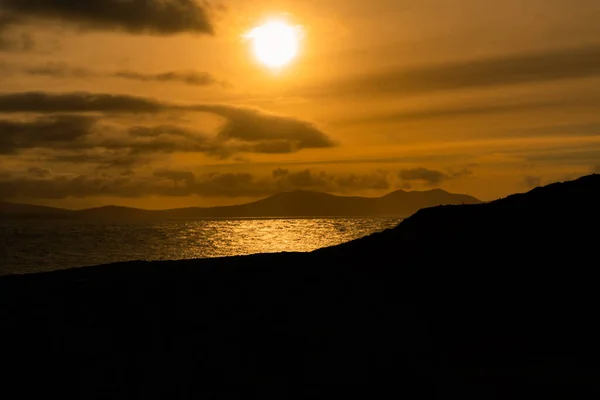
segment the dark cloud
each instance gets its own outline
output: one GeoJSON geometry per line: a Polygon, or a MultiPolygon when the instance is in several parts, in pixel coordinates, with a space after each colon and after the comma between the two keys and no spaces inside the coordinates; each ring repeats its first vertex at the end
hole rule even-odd
{"type": "Polygon", "coordinates": [[[387,171],[378,171],[374,173],[366,174],[355,174],[351,173],[341,174],[332,174],[321,171],[316,171],[308,169],[292,172],[286,169],[277,169],[273,171],[273,178],[277,187],[280,191],[301,189],[306,190],[313,190],[326,192],[345,193],[354,191],[373,190],[389,190],[392,186],[392,175],[387,171]]]}
{"type": "Polygon", "coordinates": [[[0,0],[0,11],[4,11],[5,18],[22,19],[39,18],[68,23],[85,29],[106,30],[117,30],[137,34],[155,34],[166,35],[187,32],[213,34],[213,29],[206,3],[193,0],[87,0],[83,1],[63,0],[0,0]]]}
{"type": "Polygon", "coordinates": [[[222,141],[236,140],[244,142],[258,142],[246,146],[247,151],[267,153],[289,153],[308,148],[324,148],[336,146],[336,143],[311,123],[285,116],[267,113],[256,109],[221,105],[202,105],[191,107],[195,110],[212,113],[223,117],[227,122],[218,135],[218,139],[222,141]]]}
{"type": "Polygon", "coordinates": [[[218,80],[209,73],[196,71],[171,71],[160,73],[151,74],[132,71],[118,71],[111,75],[112,76],[119,78],[144,82],[175,82],[195,86],[201,86],[220,85],[224,87],[229,87],[230,85],[226,82],[218,80]]]}
{"type": "Polygon", "coordinates": [[[432,170],[425,168],[417,168],[411,169],[401,170],[398,174],[399,178],[404,181],[423,181],[430,185],[436,185],[447,179],[446,174],[440,171],[432,170]]]}
{"type": "Polygon", "coordinates": [[[48,161],[97,163],[100,157],[105,165],[111,157],[119,158],[126,156],[129,165],[135,157],[151,154],[182,152],[193,153],[202,153],[223,158],[242,152],[265,153],[288,153],[301,150],[295,143],[282,140],[264,140],[240,142],[213,138],[194,130],[177,126],[164,125],[156,126],[139,126],[125,127],[100,123],[97,117],[71,115],[46,117],[23,121],[0,120],[0,153],[9,154],[28,149],[36,148],[52,150],[70,150],[78,154],[55,153],[48,161]],[[99,157],[97,151],[89,155],[86,150],[105,150],[99,157]]]}
{"type": "Polygon", "coordinates": [[[474,173],[469,169],[464,169],[457,172],[453,172],[447,173],[440,171],[419,167],[421,168],[417,168],[400,170],[398,173],[398,177],[404,182],[410,184],[411,182],[418,181],[429,186],[436,186],[447,180],[455,179],[467,176],[470,176],[474,173]]]}
{"type": "Polygon", "coordinates": [[[30,121],[22,121],[0,120],[0,154],[10,154],[22,149],[41,147],[52,148],[78,148],[82,144],[78,144],[80,140],[90,134],[97,121],[95,118],[83,116],[54,116],[40,118],[30,121]]]}
{"type": "Polygon", "coordinates": [[[126,128],[102,125],[97,117],[65,115],[39,118],[25,121],[0,120],[0,153],[8,154],[27,149],[35,148],[51,150],[46,161],[54,161],[72,163],[98,164],[104,167],[132,166],[138,160],[143,161],[145,155],[160,153],[185,152],[196,152],[215,153],[215,145],[210,143],[206,137],[192,130],[168,125],[151,127],[137,126],[126,128]]]}
{"type": "Polygon", "coordinates": [[[13,154],[29,149],[46,149],[46,161],[55,162],[98,164],[104,166],[117,166],[121,164],[128,167],[136,163],[136,158],[141,162],[151,155],[180,152],[191,153],[201,153],[222,158],[226,158],[238,153],[291,153],[311,146],[311,142],[298,145],[297,137],[289,141],[281,139],[270,140],[260,139],[252,142],[252,137],[245,141],[210,137],[197,131],[183,127],[166,125],[154,126],[134,126],[128,127],[100,122],[100,117],[71,115],[42,117],[23,121],[7,120],[0,120],[0,154],[13,154]]]}
{"type": "Polygon", "coordinates": [[[541,186],[542,182],[542,178],[539,176],[528,176],[524,177],[523,182],[527,188],[533,188],[541,186]]]}
{"type": "Polygon", "coordinates": [[[307,169],[299,172],[289,172],[286,174],[281,176],[276,180],[277,184],[282,190],[303,189],[326,191],[335,185],[335,176],[322,172],[315,172],[307,169]]]}
{"type": "Polygon", "coordinates": [[[465,61],[406,69],[396,69],[367,75],[333,83],[320,89],[309,89],[308,92],[327,94],[417,94],[442,91],[530,83],[572,78],[580,78],[600,75],[600,44],[584,47],[554,50],[536,53],[511,55],[507,56],[465,61]]]}
{"type": "Polygon", "coordinates": [[[271,182],[266,179],[262,179],[248,173],[211,173],[203,176],[196,180],[195,184],[189,188],[192,193],[207,197],[248,197],[267,196],[275,192],[271,182]]]}
{"type": "Polygon", "coordinates": [[[68,93],[24,92],[16,93],[0,93],[0,113],[19,113],[23,112],[42,113],[66,113],[89,112],[155,113],[174,108],[153,99],[117,94],[68,93]]]}
{"type": "MultiPolygon", "coordinates": [[[[31,93],[0,93],[0,114],[32,113],[49,115],[26,120],[0,120],[0,152],[13,153],[23,149],[35,148],[84,150],[88,149],[127,150],[128,154],[119,154],[131,162],[131,156],[153,153],[199,152],[222,158],[229,157],[237,153],[291,153],[310,148],[325,148],[335,146],[335,142],[311,123],[286,116],[268,113],[256,109],[223,105],[174,105],[147,98],[119,95],[80,93],[56,94],[35,92],[31,93]],[[168,111],[209,113],[224,119],[224,123],[212,137],[193,129],[171,125],[147,126],[128,126],[122,121],[115,122],[113,114],[149,113],[154,114],[168,111]],[[106,114],[93,116],[80,114],[90,112],[106,114]]],[[[59,154],[60,160],[77,159],[80,155],[59,154]]],[[[111,153],[103,153],[105,159],[111,153]]]]}
{"type": "Polygon", "coordinates": [[[29,177],[14,177],[0,180],[0,191],[4,198],[35,198],[58,199],[69,197],[91,197],[96,196],[141,197],[152,195],[173,196],[199,195],[209,197],[234,197],[261,196],[271,194],[274,189],[267,180],[261,180],[249,174],[206,174],[198,177],[186,171],[179,171],[165,170],[156,172],[155,176],[149,177],[95,175],[97,176],[71,175],[55,176],[45,179],[29,177]]]}
{"type": "Polygon", "coordinates": [[[288,175],[290,171],[288,169],[278,168],[274,170],[273,169],[272,174],[273,178],[277,179],[282,177],[288,175]]]}
{"type": "Polygon", "coordinates": [[[340,176],[338,179],[338,185],[348,191],[369,189],[370,190],[387,190],[391,188],[391,184],[389,174],[385,171],[380,171],[375,173],[362,175],[352,174],[340,176]]]}
{"type": "Polygon", "coordinates": [[[4,198],[29,198],[62,199],[68,197],[83,197],[105,195],[113,195],[125,197],[139,197],[149,194],[148,186],[142,182],[136,182],[127,177],[83,176],[79,176],[59,175],[47,179],[28,177],[21,177],[5,180],[0,180],[0,192],[4,198]]]}
{"type": "Polygon", "coordinates": [[[155,170],[152,176],[143,177],[130,173],[112,176],[105,174],[98,174],[93,176],[42,174],[29,173],[25,176],[16,176],[12,175],[0,176],[0,192],[7,198],[50,198],[57,199],[69,197],[115,196],[124,197],[142,197],[151,195],[174,196],[200,195],[206,197],[257,197],[266,196],[283,191],[298,190],[311,190],[342,193],[350,191],[376,189],[380,190],[392,188],[390,183],[382,184],[383,180],[392,178],[391,174],[382,171],[371,174],[359,175],[333,174],[320,171],[303,170],[294,172],[286,170],[274,170],[271,176],[257,176],[247,173],[215,173],[195,174],[189,171],[170,169],[155,170]]]}

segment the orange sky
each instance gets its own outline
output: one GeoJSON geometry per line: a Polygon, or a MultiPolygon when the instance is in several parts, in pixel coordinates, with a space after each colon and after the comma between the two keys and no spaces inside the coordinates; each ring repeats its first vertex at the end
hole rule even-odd
{"type": "Polygon", "coordinates": [[[490,200],[542,184],[600,171],[600,2],[596,0],[419,0],[340,0],[170,1],[170,9],[157,9],[158,0],[132,0],[127,6],[116,0],[95,0],[73,4],[62,0],[44,0],[29,8],[16,0],[0,0],[0,196],[8,200],[77,208],[113,204],[153,208],[240,203],[282,190],[307,189],[350,195],[377,196],[399,188],[421,190],[437,187],[490,200]],[[258,63],[242,35],[273,15],[302,27],[304,35],[299,56],[278,73],[258,63]]]}

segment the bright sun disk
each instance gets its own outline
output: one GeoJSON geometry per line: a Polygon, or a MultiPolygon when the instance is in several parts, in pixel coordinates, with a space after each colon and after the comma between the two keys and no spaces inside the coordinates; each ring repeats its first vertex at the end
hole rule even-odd
{"type": "Polygon", "coordinates": [[[252,40],[252,49],[254,54],[258,61],[267,66],[273,68],[279,68],[291,62],[298,54],[302,37],[302,33],[300,27],[290,25],[284,21],[274,20],[266,23],[253,29],[244,36],[252,40]]]}

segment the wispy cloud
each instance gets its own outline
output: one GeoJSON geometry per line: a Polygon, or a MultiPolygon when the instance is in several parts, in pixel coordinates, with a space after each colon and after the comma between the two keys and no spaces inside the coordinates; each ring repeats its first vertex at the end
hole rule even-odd
{"type": "Polygon", "coordinates": [[[479,59],[410,68],[398,68],[368,74],[325,84],[321,87],[309,88],[299,93],[323,95],[378,95],[419,94],[444,91],[501,86],[595,76],[600,75],[600,44],[591,46],[554,50],[542,52],[510,55],[499,57],[479,59]]]}
{"type": "Polygon", "coordinates": [[[38,65],[25,67],[23,71],[24,72],[29,75],[38,76],[45,76],[57,78],[89,78],[97,76],[97,73],[87,68],[71,66],[65,63],[55,62],[47,62],[49,63],[38,65]]]}
{"type": "MultiPolygon", "coordinates": [[[[496,102],[467,103],[455,105],[451,104],[412,110],[403,108],[398,110],[346,117],[331,122],[341,126],[349,125],[375,123],[395,123],[420,120],[431,120],[439,118],[466,117],[481,115],[488,115],[528,111],[575,108],[580,109],[590,109],[600,106],[600,96],[580,96],[575,98],[565,99],[542,99],[524,102],[519,100],[496,102]]],[[[542,130],[538,130],[537,134],[543,134],[542,130]]],[[[551,134],[550,129],[546,133],[551,134]]],[[[533,130],[529,133],[534,134],[533,130]]]]}
{"type": "MultiPolygon", "coordinates": [[[[190,70],[184,71],[169,71],[154,73],[146,73],[130,70],[126,70],[107,72],[96,71],[92,69],[83,67],[70,65],[62,62],[50,62],[43,64],[26,66],[19,71],[23,73],[34,76],[42,76],[60,79],[79,79],[102,78],[116,78],[144,82],[173,83],[177,83],[195,86],[204,86],[219,85],[226,88],[231,87],[231,84],[223,80],[219,80],[212,75],[206,72],[190,70]]],[[[13,67],[13,72],[20,70],[13,67]]]]}
{"type": "Polygon", "coordinates": [[[219,85],[225,87],[230,87],[231,85],[225,81],[218,80],[209,73],[196,71],[170,71],[158,73],[144,73],[132,71],[118,71],[109,75],[116,77],[130,80],[134,80],[144,82],[175,82],[195,86],[202,86],[219,85]]]}

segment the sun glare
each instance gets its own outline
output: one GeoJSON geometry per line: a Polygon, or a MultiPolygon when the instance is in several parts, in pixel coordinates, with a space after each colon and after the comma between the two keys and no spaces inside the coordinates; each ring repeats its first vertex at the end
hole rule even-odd
{"type": "Polygon", "coordinates": [[[244,36],[252,41],[252,48],[254,55],[259,62],[270,68],[280,68],[290,63],[298,54],[302,37],[301,27],[293,26],[282,20],[272,20],[251,30],[244,36]]]}

